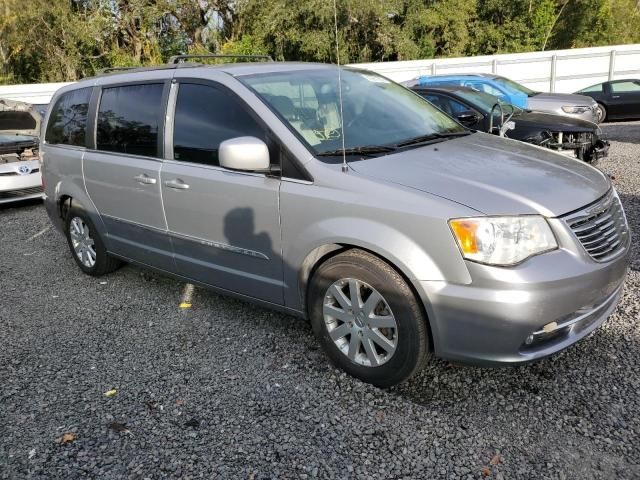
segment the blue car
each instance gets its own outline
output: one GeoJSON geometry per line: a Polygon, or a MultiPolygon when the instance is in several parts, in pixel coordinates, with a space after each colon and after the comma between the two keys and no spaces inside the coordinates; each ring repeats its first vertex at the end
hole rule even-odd
{"type": "Polygon", "coordinates": [[[467,75],[452,75],[422,76],[418,78],[418,85],[432,87],[449,85],[453,84],[471,88],[497,97],[506,102],[524,109],[529,107],[528,103],[529,95],[535,93],[523,86],[503,77],[484,75],[469,74],[467,75]]]}
{"type": "Polygon", "coordinates": [[[498,97],[502,101],[515,105],[523,109],[574,117],[596,123],[599,121],[597,104],[592,98],[582,95],[559,93],[544,93],[535,91],[507,78],[492,74],[453,74],[450,75],[422,76],[405,85],[410,87],[423,86],[435,87],[446,86],[463,86],[498,97]]]}

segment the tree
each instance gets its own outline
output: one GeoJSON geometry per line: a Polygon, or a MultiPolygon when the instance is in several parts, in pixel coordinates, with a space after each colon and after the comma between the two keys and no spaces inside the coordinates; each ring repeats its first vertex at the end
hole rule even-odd
{"type": "Polygon", "coordinates": [[[338,59],[336,52],[336,19],[340,62],[345,63],[488,54],[640,42],[640,2],[636,0],[336,0],[336,13],[331,0],[127,0],[0,0],[0,59],[3,63],[0,82],[33,82],[77,80],[110,66],[133,66],[163,63],[173,54],[214,52],[248,54],[268,54],[279,60],[334,62],[338,59]]]}

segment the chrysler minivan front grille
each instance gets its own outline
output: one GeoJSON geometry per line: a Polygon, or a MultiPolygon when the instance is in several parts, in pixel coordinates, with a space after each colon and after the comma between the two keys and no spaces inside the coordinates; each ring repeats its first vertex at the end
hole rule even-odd
{"type": "Polygon", "coordinates": [[[625,250],[629,241],[629,229],[623,209],[619,199],[612,189],[607,194],[594,203],[574,213],[567,215],[564,220],[576,236],[588,254],[596,261],[603,262],[612,259],[625,250]]]}

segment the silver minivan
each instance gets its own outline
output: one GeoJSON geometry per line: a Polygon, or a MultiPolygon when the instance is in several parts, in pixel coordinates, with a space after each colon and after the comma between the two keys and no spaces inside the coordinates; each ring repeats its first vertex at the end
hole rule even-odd
{"type": "Polygon", "coordinates": [[[66,236],[73,258],[84,273],[102,276],[127,261],[307,319],[331,361],[352,375],[379,386],[390,386],[408,378],[433,356],[480,365],[515,364],[539,359],[559,351],[596,330],[617,306],[627,269],[631,234],[619,199],[607,176],[587,164],[538,147],[468,130],[409,90],[371,72],[320,64],[264,62],[207,66],[188,63],[100,75],[63,88],[53,98],[41,144],[47,211],[53,222],[66,236]]]}

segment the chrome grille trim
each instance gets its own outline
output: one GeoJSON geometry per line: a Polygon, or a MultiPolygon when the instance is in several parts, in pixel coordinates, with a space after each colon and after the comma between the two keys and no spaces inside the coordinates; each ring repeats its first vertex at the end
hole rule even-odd
{"type": "Polygon", "coordinates": [[[597,262],[606,262],[616,257],[625,251],[630,241],[630,232],[624,211],[616,192],[612,188],[609,192],[595,202],[577,211],[561,217],[574,234],[588,255],[597,262]]]}

